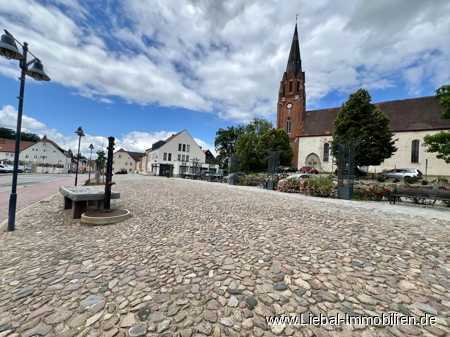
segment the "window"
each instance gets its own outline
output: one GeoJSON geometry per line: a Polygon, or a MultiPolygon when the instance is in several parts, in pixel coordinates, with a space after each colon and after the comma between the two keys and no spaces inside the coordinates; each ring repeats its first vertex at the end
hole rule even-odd
{"type": "Polygon", "coordinates": [[[300,92],[300,81],[297,81],[297,92],[300,92]]]}
{"type": "Polygon", "coordinates": [[[189,155],[186,155],[186,162],[189,162],[189,155]]]}
{"type": "Polygon", "coordinates": [[[191,145],[187,144],[187,152],[190,152],[190,146],[191,145]]]}
{"type": "Polygon", "coordinates": [[[328,162],[329,161],[329,157],[330,147],[329,143],[325,143],[324,146],[323,160],[324,162],[328,162]]]}
{"type": "Polygon", "coordinates": [[[28,155],[27,155],[24,157],[28,159],[28,155]]]}
{"type": "Polygon", "coordinates": [[[412,141],[411,150],[411,163],[419,163],[419,149],[420,141],[416,139],[412,141]]]}
{"type": "Polygon", "coordinates": [[[291,132],[291,127],[292,127],[291,123],[291,119],[292,118],[288,117],[286,123],[286,131],[289,135],[291,132]]]}
{"type": "Polygon", "coordinates": [[[119,153],[118,157],[121,158],[121,155],[119,153]]]}
{"type": "Polygon", "coordinates": [[[166,161],[167,159],[167,153],[164,153],[163,156],[163,160],[166,161]]]}
{"type": "Polygon", "coordinates": [[[172,159],[172,153],[168,153],[168,161],[171,161],[172,159]]]}
{"type": "Polygon", "coordinates": [[[183,153],[182,157],[182,161],[185,162],[185,155],[183,153]]]}
{"type": "Polygon", "coordinates": [[[291,80],[289,83],[289,92],[292,92],[293,90],[293,83],[291,80]]]}
{"type": "Polygon", "coordinates": [[[180,142],[178,145],[178,151],[182,151],[182,145],[180,142]]]}
{"type": "Polygon", "coordinates": [[[282,90],[282,96],[285,96],[285,86],[283,83],[282,90]]]}
{"type": "Polygon", "coordinates": [[[178,154],[178,161],[181,161],[181,156],[182,155],[178,154]]]}
{"type": "Polygon", "coordinates": [[[183,144],[182,147],[182,151],[185,152],[186,150],[186,144],[183,144]]]}

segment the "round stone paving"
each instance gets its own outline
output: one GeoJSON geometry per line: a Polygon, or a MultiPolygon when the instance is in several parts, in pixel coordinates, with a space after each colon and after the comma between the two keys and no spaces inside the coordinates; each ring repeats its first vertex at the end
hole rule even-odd
{"type": "Polygon", "coordinates": [[[37,204],[18,216],[16,232],[0,234],[0,337],[67,336],[278,336],[444,336],[450,332],[450,221],[391,212],[374,212],[355,203],[322,201],[317,199],[247,188],[187,180],[129,176],[115,178],[114,189],[121,193],[120,207],[128,209],[135,215],[122,223],[105,227],[87,227],[65,222],[61,196],[55,196],[48,202],[37,204]],[[420,316],[426,313],[437,317],[437,325],[424,327],[412,326],[373,327],[351,325],[331,327],[268,325],[265,316],[304,313],[329,315],[344,314],[376,315],[389,312],[420,316]]]}

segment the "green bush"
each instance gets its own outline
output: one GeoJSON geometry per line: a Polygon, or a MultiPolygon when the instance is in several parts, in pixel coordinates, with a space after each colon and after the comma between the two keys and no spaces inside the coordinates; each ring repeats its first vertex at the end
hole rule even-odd
{"type": "Polygon", "coordinates": [[[263,185],[267,178],[267,174],[250,174],[239,177],[239,181],[238,183],[239,185],[248,186],[259,186],[263,185]]]}
{"type": "Polygon", "coordinates": [[[304,188],[310,192],[308,193],[314,196],[325,197],[330,197],[334,195],[335,191],[335,186],[333,181],[332,176],[314,176],[305,181],[304,185],[305,184],[304,188]]]}
{"type": "Polygon", "coordinates": [[[300,179],[294,178],[289,178],[287,179],[282,179],[278,182],[277,186],[277,190],[281,192],[293,193],[297,193],[300,192],[300,179]]]}
{"type": "Polygon", "coordinates": [[[385,182],[386,181],[386,177],[382,175],[380,175],[377,177],[377,181],[380,182],[385,182]]]}
{"type": "Polygon", "coordinates": [[[424,179],[425,180],[422,180],[421,184],[425,186],[426,185],[428,185],[428,181],[424,179]]]}
{"type": "Polygon", "coordinates": [[[418,182],[419,180],[419,178],[417,177],[411,177],[405,176],[404,178],[404,182],[407,184],[414,184],[418,182]]]}
{"type": "Polygon", "coordinates": [[[354,188],[354,196],[353,194],[354,199],[361,200],[380,201],[384,199],[382,198],[387,198],[391,190],[388,188],[383,186],[377,185],[366,185],[364,186],[358,186],[354,188]]]}

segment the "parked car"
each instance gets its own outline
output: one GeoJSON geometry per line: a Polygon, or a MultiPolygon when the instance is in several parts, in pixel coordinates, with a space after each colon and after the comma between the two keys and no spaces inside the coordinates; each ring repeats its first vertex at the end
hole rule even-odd
{"type": "Polygon", "coordinates": [[[309,173],[295,173],[293,174],[292,174],[285,178],[286,179],[307,179],[311,177],[313,175],[309,173]]]}
{"type": "Polygon", "coordinates": [[[303,166],[305,167],[300,168],[299,173],[318,174],[319,174],[319,171],[313,167],[307,166],[303,166]]]}
{"type": "Polygon", "coordinates": [[[6,164],[0,164],[0,173],[12,173],[13,171],[13,167],[6,164]]]}
{"type": "Polygon", "coordinates": [[[117,172],[114,174],[128,174],[128,171],[126,169],[122,169],[117,172]]]}
{"type": "Polygon", "coordinates": [[[402,179],[406,177],[415,178],[421,178],[423,175],[421,171],[417,169],[411,169],[408,168],[404,169],[395,169],[389,170],[382,172],[382,176],[389,179],[402,179]]]}

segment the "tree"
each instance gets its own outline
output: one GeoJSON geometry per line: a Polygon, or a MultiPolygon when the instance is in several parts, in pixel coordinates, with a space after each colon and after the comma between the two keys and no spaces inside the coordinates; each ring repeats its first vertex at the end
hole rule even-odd
{"type": "Polygon", "coordinates": [[[235,153],[235,149],[236,143],[239,137],[243,132],[243,127],[241,126],[233,127],[233,126],[225,129],[221,128],[216,132],[215,143],[215,147],[218,154],[216,158],[221,168],[228,168],[228,159],[235,153]]]}
{"type": "Polygon", "coordinates": [[[98,170],[101,172],[104,170],[106,163],[106,157],[105,152],[101,150],[102,151],[97,151],[96,165],[98,170]]]}
{"type": "Polygon", "coordinates": [[[443,113],[442,114],[442,118],[446,119],[450,119],[450,85],[444,85],[442,86],[436,90],[436,96],[439,100],[440,104],[444,109],[443,113]]]}
{"type": "Polygon", "coordinates": [[[240,165],[240,169],[245,172],[258,172],[267,170],[269,157],[272,151],[280,151],[280,163],[283,165],[290,165],[292,157],[292,150],[290,146],[288,136],[284,130],[280,129],[274,129],[269,121],[261,119],[255,119],[245,127],[243,133],[238,139],[236,146],[236,153],[239,159],[240,165]]]}
{"type": "Polygon", "coordinates": [[[354,158],[356,166],[362,166],[379,165],[386,159],[390,157],[397,149],[394,145],[396,140],[393,137],[393,133],[389,126],[389,119],[372,103],[370,94],[365,89],[360,89],[351,95],[343,105],[339,112],[335,121],[335,126],[333,134],[332,151],[334,156],[338,158],[338,144],[355,144],[354,158]]]}
{"type": "MultiPolygon", "coordinates": [[[[424,138],[425,145],[427,148],[427,152],[436,153],[436,157],[445,161],[445,162],[450,164],[450,132],[446,131],[442,131],[438,133],[433,135],[426,135],[424,138]]],[[[443,108],[442,118],[446,119],[450,119],[450,85],[445,85],[436,90],[436,96],[439,100],[440,104],[443,108]]]]}
{"type": "MultiPolygon", "coordinates": [[[[13,130],[8,128],[0,127],[0,138],[13,139],[15,139],[17,133],[13,130]]],[[[21,132],[21,140],[24,141],[29,141],[36,142],[40,140],[39,136],[33,133],[23,132],[21,132]]]]}
{"type": "Polygon", "coordinates": [[[284,129],[270,129],[263,134],[261,138],[261,150],[265,152],[266,157],[270,155],[271,152],[276,151],[280,152],[280,165],[286,166],[290,166],[293,155],[293,152],[290,144],[288,135],[284,129]]]}

